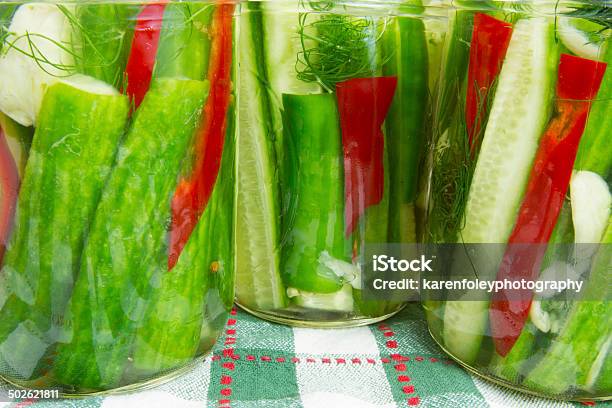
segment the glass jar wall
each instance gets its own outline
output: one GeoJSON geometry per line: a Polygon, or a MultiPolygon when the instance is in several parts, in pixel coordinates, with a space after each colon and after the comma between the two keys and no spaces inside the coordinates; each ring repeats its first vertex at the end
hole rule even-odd
{"type": "Polygon", "coordinates": [[[282,1],[250,1],[243,5],[241,20],[241,66],[237,233],[237,301],[243,308],[263,318],[289,324],[322,327],[359,325],[381,320],[397,312],[403,306],[400,302],[363,300],[360,278],[366,243],[416,242],[422,209],[419,205],[419,182],[431,115],[431,97],[436,87],[446,29],[445,10],[422,7],[421,2],[282,1]]]}
{"type": "Polygon", "coordinates": [[[496,2],[486,9],[483,1],[461,2],[451,19],[451,31],[443,59],[443,75],[436,119],[426,239],[433,243],[458,244],[446,262],[446,279],[469,276],[506,282],[544,282],[565,279],[583,282],[583,288],[571,297],[569,292],[526,290],[513,293],[504,289],[482,299],[475,299],[468,293],[447,292],[446,298],[425,301],[431,334],[455,360],[478,374],[523,391],[561,399],[609,399],[612,395],[612,304],[609,298],[612,228],[610,215],[612,154],[609,141],[612,112],[612,52],[609,5],[599,2],[552,2],[518,1],[496,2]],[[456,261],[466,253],[472,254],[469,264],[456,261]],[[474,244],[481,246],[480,252],[470,252],[474,244]]]}
{"type": "Polygon", "coordinates": [[[222,328],[233,299],[234,130],[235,126],[234,47],[234,5],[195,1],[154,3],[112,1],[51,3],[0,2],[0,178],[0,235],[2,268],[0,272],[0,377],[20,387],[55,388],[66,394],[94,393],[120,388],[132,389],[162,377],[209,351],[222,328]]]}

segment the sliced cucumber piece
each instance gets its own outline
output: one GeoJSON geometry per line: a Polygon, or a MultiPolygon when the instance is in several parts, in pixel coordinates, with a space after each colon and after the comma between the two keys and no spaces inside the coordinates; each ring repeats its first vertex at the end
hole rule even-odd
{"type": "MultiPolygon", "coordinates": [[[[553,96],[557,57],[552,21],[544,18],[522,19],[516,23],[501,72],[469,193],[465,214],[465,226],[462,232],[462,240],[467,243],[505,243],[509,238],[524,192],[535,154],[550,113],[553,96]]],[[[446,303],[443,341],[450,352],[467,364],[473,363],[479,352],[488,317],[488,301],[454,301],[446,303]]]]}
{"type": "Polygon", "coordinates": [[[272,136],[270,110],[267,90],[261,76],[264,68],[261,14],[254,4],[249,3],[241,18],[241,39],[243,45],[240,49],[241,98],[240,109],[240,123],[238,135],[238,185],[236,233],[236,291],[237,299],[246,306],[267,310],[282,308],[288,304],[280,273],[279,222],[279,197],[274,146],[272,136]]]}
{"type": "Polygon", "coordinates": [[[466,210],[465,227],[462,234],[464,242],[477,243],[506,243],[510,234],[524,193],[534,157],[551,110],[557,61],[552,22],[545,19],[536,18],[520,20],[516,23],[499,79],[496,92],[470,189],[466,210]]]}

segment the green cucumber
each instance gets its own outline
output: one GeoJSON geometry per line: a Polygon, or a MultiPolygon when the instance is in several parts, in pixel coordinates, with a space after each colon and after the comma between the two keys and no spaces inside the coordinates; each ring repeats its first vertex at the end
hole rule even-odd
{"type": "Polygon", "coordinates": [[[386,137],[389,156],[389,164],[387,172],[391,175],[390,188],[389,225],[391,242],[416,242],[415,213],[414,203],[417,195],[420,163],[425,145],[425,119],[428,102],[428,53],[423,20],[416,17],[400,17],[395,18],[387,25],[383,39],[384,55],[390,55],[389,59],[383,66],[383,75],[388,76],[398,76],[398,88],[386,120],[386,137]]]}
{"type": "Polygon", "coordinates": [[[319,261],[321,254],[326,251],[333,258],[345,260],[344,219],[344,191],[343,156],[338,113],[335,96],[331,94],[305,95],[293,95],[283,94],[285,138],[288,151],[287,159],[292,165],[292,171],[285,172],[285,179],[283,183],[284,195],[294,201],[289,205],[293,210],[283,224],[282,271],[286,285],[306,292],[329,293],[338,291],[342,286],[341,279],[329,268],[319,261]]]}
{"type": "Polygon", "coordinates": [[[166,230],[170,212],[170,203],[184,159],[193,138],[208,90],[208,83],[200,81],[163,79],[154,81],[135,115],[130,129],[119,151],[116,163],[98,206],[82,256],[81,271],[77,280],[68,311],[70,318],[68,326],[70,340],[59,345],[53,374],[59,382],[81,390],[114,388],[118,385],[127,362],[136,326],[142,320],[150,290],[150,279],[167,269],[167,255],[166,230]]]}
{"type": "MultiPolygon", "coordinates": [[[[612,218],[610,218],[599,250],[596,255],[591,268],[591,272],[582,295],[584,300],[575,301],[566,323],[556,338],[552,340],[550,349],[546,351],[545,356],[528,375],[522,384],[536,391],[541,391],[549,395],[563,395],[575,388],[589,389],[594,380],[592,370],[594,365],[602,363],[598,361],[601,350],[609,343],[612,332],[612,303],[608,301],[610,282],[610,266],[612,262],[612,252],[609,247],[612,242],[612,218]]],[[[600,370],[605,375],[607,370],[600,370]]]]}
{"type": "Polygon", "coordinates": [[[210,229],[210,217],[206,213],[198,223],[172,271],[160,270],[153,281],[146,314],[136,332],[132,354],[132,364],[137,378],[141,379],[186,364],[195,356],[199,343],[204,310],[204,298],[209,285],[209,270],[204,253],[209,242],[206,241],[207,233],[210,229]]]}
{"type": "MultiPolygon", "coordinates": [[[[0,313],[0,319],[3,323],[0,332],[0,342],[4,341],[21,321],[30,320],[41,334],[44,342],[51,344],[55,341],[56,331],[64,319],[64,310],[80,265],[80,257],[93,215],[110,171],[127,118],[129,108],[127,99],[90,77],[88,84],[80,83],[81,89],[65,83],[57,83],[48,89],[41,105],[40,121],[34,136],[23,178],[17,206],[15,227],[7,247],[2,272],[8,297],[0,313]],[[110,92],[103,95],[94,91],[110,92]]],[[[24,368],[32,366],[27,359],[39,357],[28,352],[28,336],[24,335],[18,345],[13,339],[11,352],[23,359],[19,364],[24,368]]],[[[29,378],[33,373],[22,372],[22,377],[29,378]]]]}
{"type": "Polygon", "coordinates": [[[599,174],[608,180],[612,171],[612,145],[609,141],[609,137],[612,127],[612,116],[610,113],[612,110],[612,40],[608,42],[603,59],[608,65],[599,91],[589,113],[587,125],[581,140],[575,164],[575,168],[579,170],[588,170],[599,174]]]}
{"type": "Polygon", "coordinates": [[[208,69],[210,46],[209,34],[202,28],[210,26],[210,21],[212,17],[213,5],[196,6],[188,3],[170,3],[165,8],[160,35],[155,67],[153,74],[153,78],[180,78],[198,80],[204,80],[208,69]]]}
{"type": "Polygon", "coordinates": [[[228,119],[221,167],[212,199],[213,205],[209,204],[212,219],[213,219],[207,242],[212,243],[208,247],[208,251],[205,255],[212,275],[211,288],[217,291],[224,311],[229,312],[235,304],[235,271],[236,255],[235,251],[236,243],[235,229],[236,209],[236,174],[237,170],[236,159],[237,141],[236,100],[234,93],[226,115],[228,119]],[[212,267],[216,261],[219,267],[212,267]]]}
{"type": "MultiPolygon", "coordinates": [[[[461,240],[466,243],[506,243],[510,235],[539,143],[539,139],[546,126],[552,106],[557,59],[557,55],[552,21],[543,18],[521,19],[516,23],[501,72],[470,189],[465,212],[465,226],[461,233],[461,240]]],[[[444,329],[444,342],[449,351],[466,364],[472,363],[477,357],[488,320],[488,301],[474,301],[468,302],[452,301],[446,303],[444,329]]],[[[483,273],[495,274],[494,269],[483,273]]],[[[496,268],[495,262],[491,262],[492,269],[496,268]]]]}
{"type": "Polygon", "coordinates": [[[534,357],[534,349],[536,345],[538,337],[541,333],[529,320],[525,325],[509,354],[503,357],[495,353],[490,365],[490,369],[495,375],[512,383],[520,383],[524,374],[528,369],[528,365],[534,357]]]}
{"type": "Polygon", "coordinates": [[[597,377],[591,380],[593,384],[590,386],[589,391],[597,393],[609,393],[609,390],[612,389],[612,354],[609,349],[611,340],[610,341],[610,337],[607,341],[607,345],[608,349],[607,352],[603,358],[605,358],[603,365],[599,371],[597,377]]]}
{"type": "Polygon", "coordinates": [[[75,13],[71,13],[68,9],[64,9],[66,16],[71,22],[77,38],[73,43],[75,54],[79,56],[75,61],[77,66],[77,71],[109,83],[119,90],[123,84],[123,76],[131,44],[135,18],[139,8],[137,4],[117,4],[87,3],[77,5],[75,13]]]}
{"type": "Polygon", "coordinates": [[[280,272],[280,212],[279,175],[276,170],[277,164],[274,143],[274,133],[271,110],[273,109],[267,87],[266,69],[263,54],[263,30],[260,4],[251,2],[246,4],[241,17],[240,71],[241,75],[240,88],[241,92],[238,163],[238,189],[236,229],[241,232],[237,235],[236,279],[237,299],[246,306],[267,310],[280,309],[288,304],[280,272]]]}
{"type": "Polygon", "coordinates": [[[469,62],[470,46],[473,24],[473,18],[474,12],[469,10],[454,10],[449,20],[449,31],[448,36],[443,53],[442,62],[443,66],[441,76],[440,98],[437,129],[440,134],[444,133],[451,124],[454,119],[455,113],[462,105],[460,100],[466,79],[469,62]]]}
{"type": "MultiPolygon", "coordinates": [[[[132,365],[137,378],[156,374],[189,363],[197,354],[201,353],[201,341],[207,342],[214,333],[213,339],[219,333],[216,328],[212,334],[207,325],[202,325],[208,317],[204,316],[208,300],[207,293],[213,290],[228,313],[234,298],[233,285],[234,240],[233,229],[234,212],[235,166],[234,156],[235,148],[233,119],[228,127],[219,174],[212,195],[202,216],[183,251],[176,266],[169,272],[164,269],[159,271],[159,285],[153,288],[145,317],[137,330],[132,356],[132,365]]],[[[230,108],[229,118],[233,118],[233,108],[230,108]]]]}
{"type": "MultiPolygon", "coordinates": [[[[265,73],[268,84],[268,89],[271,105],[272,125],[278,163],[286,163],[284,153],[282,108],[283,110],[283,94],[312,94],[321,93],[322,89],[318,84],[301,81],[297,77],[298,56],[302,50],[302,40],[308,45],[312,44],[313,40],[300,37],[298,5],[291,2],[262,2],[263,19],[262,24],[263,30],[264,58],[266,69],[265,73]]],[[[280,165],[278,169],[282,182],[284,166],[280,165]]],[[[316,17],[311,15],[311,19],[316,17]]]]}

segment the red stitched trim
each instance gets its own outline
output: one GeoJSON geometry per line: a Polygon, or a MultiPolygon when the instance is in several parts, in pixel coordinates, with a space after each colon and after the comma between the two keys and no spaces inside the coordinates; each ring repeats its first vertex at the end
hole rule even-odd
{"type": "Polygon", "coordinates": [[[35,400],[30,398],[31,399],[26,399],[20,402],[15,405],[15,408],[19,408],[26,407],[30,406],[34,404],[35,400]]]}
{"type": "MultiPolygon", "coordinates": [[[[223,357],[235,360],[243,360],[251,362],[259,360],[267,362],[288,363],[300,363],[301,359],[297,357],[287,357],[257,356],[250,354],[245,355],[244,358],[234,352],[234,349],[229,348],[222,351],[223,357]]],[[[452,360],[441,360],[434,357],[428,358],[420,356],[412,357],[404,356],[400,354],[390,354],[389,357],[380,357],[380,362],[384,364],[408,362],[412,361],[433,363],[454,364],[452,360]]],[[[331,364],[333,359],[338,365],[348,363],[346,358],[318,357],[304,357],[307,363],[314,363],[331,364]]],[[[363,363],[364,357],[352,357],[347,360],[354,365],[359,365],[363,363]]],[[[368,364],[376,364],[378,360],[371,358],[364,358],[368,364]]],[[[223,358],[219,355],[207,357],[214,361],[218,361],[223,358]]]]}
{"type": "MultiPolygon", "coordinates": [[[[383,337],[388,338],[385,342],[385,344],[390,354],[392,360],[397,363],[394,366],[395,371],[399,374],[407,371],[407,365],[404,363],[410,361],[410,358],[394,352],[398,347],[398,341],[393,339],[395,335],[394,331],[390,327],[385,324],[380,324],[378,327],[381,332],[383,332],[383,337]]],[[[407,404],[410,406],[416,406],[421,402],[418,396],[407,398],[407,404]]],[[[412,380],[409,376],[402,374],[397,376],[397,381],[401,384],[408,383],[412,380]]],[[[416,391],[413,385],[402,385],[402,391],[406,394],[412,394],[416,391]]],[[[424,361],[424,357],[415,357],[415,361],[424,361]]],[[[380,359],[384,362],[390,362],[390,359],[380,359]]],[[[434,360],[430,360],[432,362],[436,362],[434,360]]]]}
{"type": "MultiPolygon", "coordinates": [[[[228,361],[223,361],[222,366],[227,372],[221,374],[220,383],[223,387],[220,391],[221,397],[218,402],[220,408],[231,408],[231,400],[232,390],[231,385],[233,382],[232,373],[235,369],[235,363],[228,361]]],[[[229,346],[235,345],[236,341],[236,337],[233,336],[237,333],[235,329],[226,328],[226,336],[224,340],[224,345],[225,347],[222,351],[222,357],[234,360],[239,360],[240,356],[234,354],[234,348],[229,346]]],[[[237,321],[233,318],[227,320],[227,326],[234,326],[237,321]]],[[[221,356],[213,356],[211,360],[215,361],[220,360],[221,356]]],[[[237,315],[235,306],[230,313],[233,316],[237,315]]]]}
{"type": "Polygon", "coordinates": [[[409,386],[404,386],[402,387],[402,391],[407,394],[411,394],[414,393],[414,386],[412,385],[407,385],[409,386]]]}

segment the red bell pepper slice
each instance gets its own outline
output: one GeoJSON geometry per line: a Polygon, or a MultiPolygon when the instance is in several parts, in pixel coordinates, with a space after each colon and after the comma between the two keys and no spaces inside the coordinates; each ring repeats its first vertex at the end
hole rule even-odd
{"type": "Polygon", "coordinates": [[[233,30],[232,21],[235,6],[231,4],[220,4],[217,8],[213,17],[212,30],[212,41],[208,77],[211,86],[207,101],[205,105],[202,122],[196,134],[194,166],[191,173],[187,178],[180,181],[172,201],[172,221],[170,229],[170,242],[168,264],[169,271],[175,266],[181,253],[207,204],[216,182],[220,167],[227,127],[227,117],[231,101],[232,75],[233,30]]]}
{"type": "Polygon", "coordinates": [[[137,16],[130,52],[127,63],[125,73],[125,77],[127,84],[125,91],[132,101],[135,109],[139,106],[149,88],[155,64],[163,18],[166,2],[159,3],[147,4],[137,16]]]}
{"type": "Polygon", "coordinates": [[[479,134],[484,120],[487,116],[487,109],[489,93],[494,82],[500,72],[513,31],[511,24],[494,18],[486,14],[478,13],[474,15],[474,25],[470,49],[466,103],[466,123],[472,153],[476,150],[480,142],[479,134]]]}
{"type": "Polygon", "coordinates": [[[360,78],[338,83],[336,87],[341,128],[344,157],[345,185],[345,232],[347,237],[352,234],[360,218],[368,207],[380,203],[383,197],[384,187],[384,167],[383,163],[384,149],[384,137],[381,128],[390,108],[397,86],[397,77],[376,77],[374,78],[360,78]]]}
{"type": "Polygon", "coordinates": [[[20,181],[18,169],[7,142],[4,133],[0,127],[0,261],[1,261],[6,247],[12,226],[19,188],[20,181]]]}
{"type": "MultiPolygon", "coordinates": [[[[567,192],[579,143],[585,128],[591,101],[597,95],[607,64],[562,53],[560,60],[557,89],[556,116],[552,118],[542,138],[515,226],[513,230],[497,276],[498,280],[536,280],[538,275],[546,247],[555,226],[567,192]]],[[[495,294],[489,310],[492,336],[497,352],[503,357],[510,351],[520,334],[528,317],[533,295],[531,291],[518,292],[501,291],[495,294]]]]}

